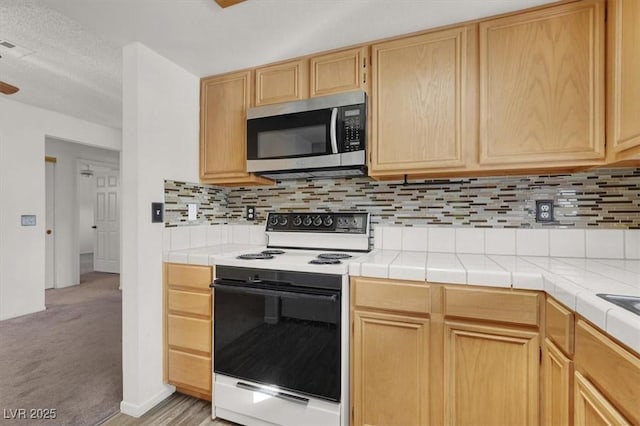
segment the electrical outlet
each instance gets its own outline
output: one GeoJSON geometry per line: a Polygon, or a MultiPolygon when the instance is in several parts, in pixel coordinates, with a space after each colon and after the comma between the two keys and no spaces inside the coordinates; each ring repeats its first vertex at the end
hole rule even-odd
{"type": "Polygon", "coordinates": [[[256,219],[256,213],[255,206],[247,206],[246,209],[246,218],[248,221],[252,221],[256,219]]]}
{"type": "Polygon", "coordinates": [[[536,222],[553,222],[554,220],[553,204],[553,200],[536,200],[536,222]]]}

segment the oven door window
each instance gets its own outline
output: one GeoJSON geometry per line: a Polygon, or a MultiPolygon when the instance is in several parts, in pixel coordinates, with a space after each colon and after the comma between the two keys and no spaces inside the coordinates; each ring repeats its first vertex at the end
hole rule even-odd
{"type": "Polygon", "coordinates": [[[283,293],[226,285],[215,285],[214,328],[214,368],[216,373],[247,380],[334,401],[340,401],[340,294],[336,291],[330,296],[325,289],[319,294],[300,294],[288,292],[283,293]]]}
{"type": "Polygon", "coordinates": [[[331,109],[321,110],[283,115],[281,116],[252,119],[247,121],[247,155],[249,160],[305,157],[310,156],[331,154],[330,127],[331,109]]]}

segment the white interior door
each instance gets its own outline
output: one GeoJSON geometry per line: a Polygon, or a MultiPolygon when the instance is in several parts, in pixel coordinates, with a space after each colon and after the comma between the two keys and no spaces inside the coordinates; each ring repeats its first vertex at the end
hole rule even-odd
{"type": "Polygon", "coordinates": [[[54,288],[55,284],[55,237],[54,226],[55,186],[55,163],[47,161],[45,164],[45,253],[45,289],[54,288]]]}
{"type": "Polygon", "coordinates": [[[94,254],[94,270],[103,272],[120,273],[119,250],[119,228],[120,224],[119,215],[119,174],[117,171],[95,172],[96,192],[95,225],[94,254]]]}

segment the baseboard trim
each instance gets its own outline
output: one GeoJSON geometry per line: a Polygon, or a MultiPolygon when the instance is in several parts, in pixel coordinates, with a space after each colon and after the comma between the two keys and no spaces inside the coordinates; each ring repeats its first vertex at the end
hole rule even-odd
{"type": "Polygon", "coordinates": [[[24,312],[13,313],[8,315],[0,315],[0,321],[2,321],[20,317],[23,316],[39,312],[44,311],[47,309],[45,305],[42,305],[41,307],[35,310],[31,310],[24,312]]]}
{"type": "Polygon", "coordinates": [[[127,402],[123,400],[120,404],[120,409],[121,413],[137,418],[141,417],[143,415],[148,411],[164,400],[175,392],[175,387],[170,385],[166,385],[164,389],[154,396],[147,400],[141,404],[135,404],[127,402]]]}

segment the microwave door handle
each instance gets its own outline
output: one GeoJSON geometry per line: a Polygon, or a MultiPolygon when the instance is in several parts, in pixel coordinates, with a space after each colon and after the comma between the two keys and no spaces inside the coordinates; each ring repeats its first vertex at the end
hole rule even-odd
{"type": "Polygon", "coordinates": [[[333,108],[331,113],[330,132],[330,139],[332,151],[333,154],[338,154],[337,137],[337,124],[338,108],[333,108]]]}

